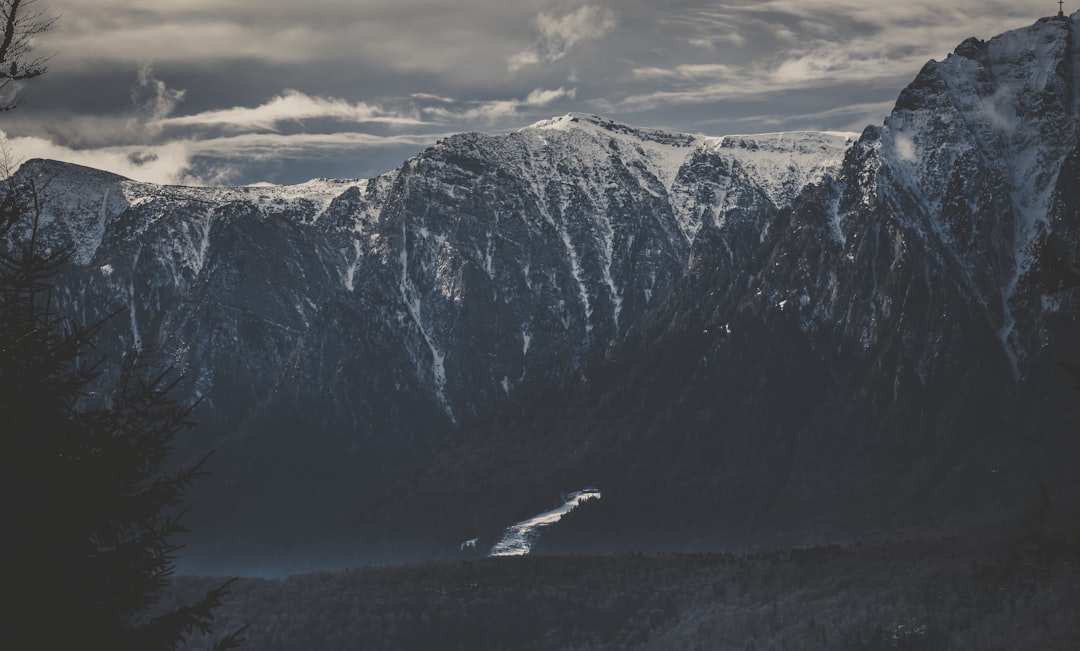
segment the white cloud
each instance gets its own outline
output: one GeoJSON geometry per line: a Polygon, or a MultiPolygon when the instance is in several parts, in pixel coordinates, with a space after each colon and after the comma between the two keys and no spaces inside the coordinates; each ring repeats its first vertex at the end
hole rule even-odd
{"type": "Polygon", "coordinates": [[[539,53],[533,50],[526,50],[513,55],[508,59],[507,66],[508,70],[513,73],[527,67],[541,63],[542,59],[539,53]]]}
{"type": "Polygon", "coordinates": [[[571,49],[584,40],[602,38],[616,28],[618,15],[612,10],[592,5],[584,5],[576,10],[562,14],[540,12],[534,20],[539,35],[537,40],[532,46],[509,57],[507,64],[508,69],[512,74],[526,67],[543,63],[551,63],[564,58],[571,49]]]}
{"type": "Polygon", "coordinates": [[[704,79],[734,79],[740,71],[732,66],[718,63],[711,64],[687,64],[677,65],[672,68],[652,67],[644,67],[632,69],[632,74],[634,78],[642,80],[683,80],[696,81],[704,79]]]}
{"type": "Polygon", "coordinates": [[[447,104],[452,104],[456,102],[454,98],[423,92],[410,93],[409,97],[417,100],[437,102],[447,104]]]}
{"type": "MultiPolygon", "coordinates": [[[[403,146],[432,142],[431,131],[462,131],[519,126],[534,118],[572,110],[608,113],[613,118],[686,131],[707,129],[840,128],[864,117],[880,122],[879,100],[893,98],[930,57],[941,58],[967,36],[987,38],[1057,10],[1042,0],[911,0],[901,3],[878,0],[671,0],[533,0],[524,3],[489,0],[309,0],[301,4],[256,0],[49,0],[50,8],[63,17],[41,41],[42,54],[56,53],[49,75],[30,85],[28,109],[4,115],[4,129],[13,136],[37,137],[39,148],[64,147],[56,152],[139,178],[209,178],[204,157],[222,155],[235,170],[240,155],[273,157],[269,147],[279,147],[281,178],[296,180],[331,167],[332,152],[378,149],[379,153],[352,156],[368,170],[389,169],[401,160],[403,146]],[[127,81],[146,57],[154,57],[155,69],[144,67],[129,101],[127,81]],[[334,139],[353,149],[332,150],[334,139]],[[173,89],[157,77],[188,90],[173,89]]],[[[1008,120],[1010,107],[992,101],[985,106],[990,120],[1008,120]]]]}
{"type": "Polygon", "coordinates": [[[982,99],[981,104],[982,111],[994,128],[1007,133],[1012,133],[1016,128],[1018,122],[1016,114],[1016,109],[1011,100],[1017,93],[1016,89],[1004,86],[998,88],[993,95],[982,99]]]}
{"type": "Polygon", "coordinates": [[[896,102],[891,100],[883,102],[874,102],[846,105],[826,110],[802,113],[792,113],[758,114],[736,118],[720,117],[699,121],[701,126],[720,125],[727,129],[740,128],[742,124],[752,124],[756,130],[771,129],[786,131],[809,129],[820,129],[822,124],[832,124],[831,130],[851,132],[860,132],[869,124],[881,124],[896,102]]]}
{"type": "Polygon", "coordinates": [[[5,140],[14,160],[25,161],[37,158],[53,159],[109,171],[133,179],[154,183],[204,185],[208,179],[194,177],[189,171],[192,166],[192,151],[188,142],[174,142],[148,147],[108,147],[89,149],[77,149],[54,143],[48,139],[35,137],[9,137],[0,131],[0,139],[5,140]]]}
{"type": "Polygon", "coordinates": [[[144,64],[138,71],[136,84],[131,93],[132,101],[139,113],[146,117],[150,121],[161,120],[172,114],[178,104],[182,101],[186,94],[186,90],[168,88],[166,84],[155,76],[152,65],[144,64]]]}
{"type": "Polygon", "coordinates": [[[809,4],[800,0],[764,0],[754,3],[721,2],[706,8],[693,8],[661,19],[670,36],[697,47],[691,51],[680,50],[680,58],[657,56],[658,63],[639,63],[631,69],[629,78],[635,83],[620,100],[609,96],[607,105],[625,110],[652,110],[679,105],[717,103],[733,100],[786,94],[794,90],[826,90],[836,86],[863,83],[901,87],[932,57],[941,58],[967,36],[987,37],[1031,21],[1033,1],[1006,3],[1000,0],[977,4],[966,0],[947,5],[926,0],[897,3],[869,0],[829,0],[809,4]]]}
{"type": "Polygon", "coordinates": [[[914,162],[917,160],[916,151],[916,146],[913,140],[908,136],[904,134],[897,134],[894,139],[894,144],[895,150],[900,159],[907,162],[914,162]]]}
{"type": "Polygon", "coordinates": [[[529,106],[544,106],[560,99],[567,98],[575,98],[577,90],[561,88],[548,90],[538,89],[533,90],[526,98],[522,105],[529,106]]]}
{"type": "Polygon", "coordinates": [[[285,157],[295,160],[311,159],[366,150],[375,147],[391,147],[403,145],[429,146],[451,133],[416,134],[384,136],[355,132],[304,134],[251,133],[198,140],[175,140],[153,145],[131,145],[79,149],[57,144],[45,138],[33,137],[9,137],[0,130],[0,141],[5,141],[14,161],[45,158],[83,165],[112,172],[139,181],[164,184],[199,185],[220,185],[234,182],[243,176],[246,164],[285,157]]]}
{"type": "Polygon", "coordinates": [[[892,82],[898,85],[918,72],[927,57],[920,53],[883,52],[876,55],[861,57],[854,51],[842,51],[839,46],[823,44],[809,51],[791,51],[740,66],[720,64],[681,64],[669,68],[653,67],[636,68],[632,72],[634,79],[669,83],[654,85],[655,90],[630,95],[615,104],[626,109],[645,110],[666,106],[720,102],[728,100],[786,93],[796,90],[816,88],[823,89],[840,85],[863,82],[892,82]]]}
{"type": "MultiPolygon", "coordinates": [[[[167,0],[49,0],[50,8],[63,17],[43,39],[43,49],[61,52],[52,65],[91,74],[107,66],[128,65],[152,55],[161,70],[182,68],[199,73],[227,70],[242,78],[252,64],[273,66],[284,75],[300,75],[350,63],[361,74],[371,70],[481,77],[504,72],[506,55],[522,44],[533,11],[526,3],[493,3],[488,0],[394,0],[274,2],[247,0],[177,2],[167,0]],[[511,23],[522,27],[507,30],[511,23]]],[[[312,91],[297,79],[279,84],[312,91]]]]}
{"type": "Polygon", "coordinates": [[[301,167],[305,161],[364,156],[373,149],[429,146],[461,129],[433,133],[432,126],[481,121],[487,123],[519,118],[521,113],[577,96],[577,88],[534,89],[522,98],[476,102],[461,101],[447,96],[418,92],[394,101],[406,107],[392,110],[375,103],[314,96],[288,89],[254,107],[237,106],[173,116],[186,91],[171,89],[155,76],[151,66],[142,67],[131,93],[133,107],[123,115],[64,120],[34,136],[1,135],[17,160],[47,158],[95,167],[137,180],[162,184],[217,185],[247,180],[246,171],[262,161],[284,161],[301,167]],[[321,120],[316,133],[280,129],[287,124],[321,120]],[[373,124],[392,127],[397,131],[413,126],[412,132],[384,134],[366,133],[364,127],[373,124]],[[85,130],[105,137],[85,138],[78,135],[85,130]]]}
{"type": "Polygon", "coordinates": [[[293,89],[287,89],[283,93],[256,107],[234,107],[163,119],[160,123],[167,126],[216,126],[239,130],[276,130],[282,123],[324,118],[353,123],[378,123],[399,126],[415,126],[425,124],[416,117],[384,110],[378,106],[363,102],[352,103],[338,98],[313,97],[293,89]]]}
{"type": "Polygon", "coordinates": [[[575,99],[578,89],[561,87],[557,89],[534,89],[523,99],[497,100],[473,103],[466,108],[459,110],[453,110],[440,107],[432,107],[424,109],[425,113],[444,120],[476,120],[492,123],[506,119],[515,118],[524,110],[543,107],[563,99],[575,99]]]}
{"type": "Polygon", "coordinates": [[[216,155],[226,157],[270,158],[285,156],[301,159],[323,157],[330,153],[378,147],[391,147],[403,145],[426,146],[434,144],[437,140],[451,136],[454,132],[403,134],[384,136],[352,131],[346,132],[307,134],[250,133],[209,139],[191,142],[192,148],[197,155],[216,155]]]}

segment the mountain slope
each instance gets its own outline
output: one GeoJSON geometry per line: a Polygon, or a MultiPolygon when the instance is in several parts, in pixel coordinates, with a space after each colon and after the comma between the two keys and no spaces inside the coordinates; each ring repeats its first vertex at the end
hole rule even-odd
{"type": "Polygon", "coordinates": [[[283,516],[316,529],[344,516],[361,495],[416,462],[454,431],[467,431],[510,397],[577,371],[662,302],[688,267],[695,244],[706,231],[726,241],[732,263],[751,252],[798,186],[822,178],[839,164],[850,135],[806,133],[712,139],[631,127],[593,116],[571,114],[500,136],[465,134],[449,138],[384,176],[370,180],[319,180],[291,187],[195,188],[153,186],[71,165],[32,160],[19,171],[45,189],[44,238],[54,246],[75,246],[74,263],[61,280],[57,307],[89,322],[123,307],[126,311],[108,323],[99,351],[112,363],[133,347],[155,349],[184,376],[182,391],[201,400],[198,432],[181,447],[181,456],[217,446],[216,478],[205,484],[195,512],[214,523],[192,523],[204,531],[230,530],[223,538],[250,537],[258,522],[272,532],[283,516]]]}
{"type": "MultiPolygon", "coordinates": [[[[504,408],[494,426],[445,449],[427,471],[442,495],[450,485],[477,511],[513,522],[515,500],[535,508],[552,492],[590,483],[604,488],[604,500],[579,509],[546,538],[548,549],[701,548],[751,541],[790,544],[899,526],[942,531],[994,527],[1049,493],[1056,509],[1066,511],[1080,499],[1073,469],[1080,456],[1075,433],[1077,394],[1066,369],[1077,363],[1080,239],[1077,227],[1078,91],[1074,18],[1054,19],[983,42],[969,39],[944,61],[929,63],[903,92],[884,126],[868,128],[847,153],[840,169],[800,193],[758,240],[703,228],[694,241],[687,271],[663,303],[583,373],[504,408]],[[502,486],[500,495],[484,499],[486,485],[502,486]]],[[[396,506],[465,538],[495,529],[481,516],[462,526],[449,498],[420,486],[396,506]]]]}
{"type": "Polygon", "coordinates": [[[699,548],[766,542],[790,543],[911,525],[937,532],[995,527],[1045,490],[1061,509],[1080,501],[1073,470],[1080,458],[1071,370],[1080,363],[1080,185],[1080,69],[1073,17],[1048,19],[984,42],[969,38],[944,61],[928,63],[901,95],[886,122],[860,135],[807,133],[707,138],[634,127],[575,113],[501,135],[465,134],[446,139],[388,174],[373,180],[317,180],[300,186],[207,189],[152,186],[73,166],[34,160],[19,172],[47,184],[46,236],[55,246],[76,246],[75,264],[62,279],[59,306],[85,321],[127,305],[102,338],[102,353],[114,361],[131,346],[155,347],[185,375],[183,390],[202,399],[200,430],[183,453],[219,446],[218,475],[195,504],[205,536],[250,559],[272,539],[319,555],[315,541],[342,546],[342,558],[377,545],[431,554],[544,509],[557,492],[599,485],[605,498],[579,508],[540,542],[550,549],[699,548]]]}

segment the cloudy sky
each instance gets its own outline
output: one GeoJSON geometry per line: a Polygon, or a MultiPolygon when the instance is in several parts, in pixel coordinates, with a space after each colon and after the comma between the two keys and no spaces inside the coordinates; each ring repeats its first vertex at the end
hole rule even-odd
{"type": "Polygon", "coordinates": [[[596,113],[630,123],[712,135],[799,129],[857,130],[882,120],[899,92],[929,58],[941,59],[966,37],[988,38],[1058,11],[1054,0],[737,0],[37,0],[60,19],[37,43],[37,53],[53,55],[48,74],[25,87],[26,105],[0,116],[0,128],[16,158],[49,157],[100,167],[145,181],[199,184],[294,183],[318,176],[369,177],[389,170],[445,135],[463,131],[501,132],[569,111],[596,113]]]}

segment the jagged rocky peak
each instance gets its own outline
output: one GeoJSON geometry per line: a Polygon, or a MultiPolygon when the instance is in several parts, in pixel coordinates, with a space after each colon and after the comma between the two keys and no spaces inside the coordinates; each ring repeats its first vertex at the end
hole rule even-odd
{"type": "Polygon", "coordinates": [[[129,181],[126,177],[110,172],[82,165],[48,159],[35,158],[25,161],[19,168],[22,173],[31,175],[36,182],[45,181],[57,177],[79,177],[84,182],[96,182],[129,181]]]}
{"type": "Polygon", "coordinates": [[[969,37],[954,49],[954,54],[974,60],[980,60],[986,53],[986,42],[975,37],[969,37]]]}
{"type": "Polygon", "coordinates": [[[79,263],[88,263],[97,249],[111,219],[128,208],[140,184],[116,174],[80,165],[44,159],[31,159],[22,164],[17,173],[19,178],[32,182],[42,206],[41,223],[46,245],[60,248],[73,247],[74,260],[79,263]]]}
{"type": "Polygon", "coordinates": [[[550,144],[550,133],[574,134],[567,139],[578,148],[598,147],[595,154],[603,156],[615,151],[624,156],[640,155],[649,169],[670,192],[684,167],[689,167],[688,176],[696,182],[704,160],[711,160],[711,165],[723,167],[725,176],[736,166],[747,182],[759,187],[776,207],[787,205],[802,188],[837,170],[846,150],[859,137],[856,133],[800,131],[713,137],[632,126],[592,114],[570,113],[530,125],[519,132],[538,135],[545,145],[550,144]]]}
{"type": "MultiPolygon", "coordinates": [[[[600,449],[633,449],[633,463],[654,467],[663,480],[649,482],[648,492],[732,477],[731,485],[682,494],[721,495],[739,505],[770,495],[756,512],[800,514],[776,519],[782,528],[805,513],[828,517],[846,509],[885,513],[898,507],[935,508],[941,496],[956,504],[970,497],[955,488],[984,486],[987,476],[1026,472],[1015,459],[1044,445],[1049,457],[1068,449],[1075,460],[1075,394],[1061,370],[1061,343],[1075,340],[1080,291],[1067,288],[1079,248],[1077,60],[1073,18],[1044,20],[986,41],[968,40],[944,61],[929,63],[901,96],[885,125],[868,129],[849,150],[835,177],[803,191],[790,210],[779,212],[769,230],[760,226],[768,205],[738,180],[751,176],[745,169],[755,156],[787,157],[786,135],[715,138],[678,173],[690,183],[679,213],[715,223],[694,242],[701,261],[637,332],[607,357],[615,362],[594,375],[609,382],[597,394],[627,410],[605,440],[614,410],[577,405],[514,441],[522,446],[585,422],[586,439],[600,449]],[[1050,232],[1061,250],[1055,290],[1037,279],[1043,235],[1050,232]],[[670,412],[674,427],[640,426],[670,412]],[[1061,318],[1051,324],[1041,316],[1058,309],[1061,318]],[[660,376],[669,398],[657,396],[660,376]],[[705,414],[696,422],[679,414],[705,414]]],[[[1034,479],[1075,490],[1075,465],[1053,458],[1034,479]]],[[[646,490],[636,469],[621,476],[619,490],[646,490]]],[[[558,128],[577,129],[571,115],[557,121],[558,128]]],[[[795,139],[794,151],[804,151],[809,137],[795,139]]],[[[666,512],[649,523],[672,521],[666,512]]],[[[657,501],[667,510],[678,499],[657,501]]]]}
{"type": "Polygon", "coordinates": [[[232,187],[165,185],[136,181],[102,170],[54,160],[34,159],[22,164],[17,173],[20,178],[33,180],[42,199],[44,236],[62,246],[75,246],[74,262],[87,265],[94,258],[107,235],[136,238],[151,228],[183,228],[182,224],[195,217],[215,223],[242,210],[260,218],[283,217],[301,223],[314,224],[337,200],[368,189],[368,181],[360,179],[315,179],[295,185],[260,184],[232,187]]]}
{"type": "MultiPolygon", "coordinates": [[[[220,386],[239,385],[256,405],[287,370],[259,366],[258,381],[246,381],[244,365],[224,353],[228,348],[199,344],[248,325],[253,358],[297,360],[292,369],[337,379],[353,359],[401,354],[410,377],[393,379],[387,386],[415,386],[452,415],[482,410],[528,378],[569,371],[656,306],[686,269],[693,239],[704,217],[722,225],[728,212],[754,222],[740,250],[757,240],[777,205],[839,163],[846,137],[833,134],[776,134],[718,139],[631,126],[593,115],[569,114],[502,135],[463,134],[447,138],[376,180],[318,179],[301,184],[211,188],[153,185],[64,163],[36,160],[20,173],[51,177],[47,229],[58,245],[76,245],[76,264],[109,270],[108,281],[74,289],[80,299],[107,305],[134,305],[117,341],[156,341],[190,369],[200,368],[220,386]],[[348,330],[324,307],[330,299],[343,312],[366,311],[393,343],[348,330]],[[343,360],[324,367],[303,356],[339,344],[343,360]],[[264,291],[260,307],[238,320],[229,310],[264,291]],[[249,270],[265,266],[267,286],[252,289],[249,270]],[[211,306],[205,316],[181,316],[190,305],[211,306]]],[[[331,398],[351,418],[368,410],[363,398],[331,398]]],[[[299,386],[318,386],[340,380],[308,377],[299,386]]],[[[244,421],[248,415],[235,410],[225,421],[244,421]]]]}
{"type": "Polygon", "coordinates": [[[878,181],[892,188],[885,198],[908,227],[925,237],[940,240],[944,257],[957,265],[995,324],[1018,373],[1023,371],[1023,361],[1039,344],[1021,333],[1038,330],[1030,321],[1044,311],[1040,300],[1022,279],[1034,269],[1040,242],[1048,235],[1053,200],[1064,160],[1076,149],[1078,132],[1078,55],[1074,17],[1048,18],[984,41],[968,39],[943,61],[930,61],[900,96],[893,111],[879,131],[867,134],[862,145],[880,150],[866,161],[879,166],[878,181]]]}
{"type": "Polygon", "coordinates": [[[691,147],[699,144],[700,138],[690,134],[674,132],[653,128],[633,126],[607,118],[591,114],[572,112],[564,115],[540,121],[522,129],[522,131],[535,130],[576,130],[611,136],[627,136],[641,140],[678,147],[691,147]]]}
{"type": "MultiPolygon", "coordinates": [[[[1010,180],[1013,189],[1031,185],[1025,177],[1033,163],[1048,168],[1061,161],[1061,152],[1073,146],[1077,129],[1077,51],[1073,43],[1074,20],[1044,19],[1028,27],[1007,32],[986,42],[968,39],[943,61],[930,61],[901,95],[885,124],[885,144],[891,157],[936,172],[934,164],[942,153],[954,155],[965,152],[972,145],[987,159],[1019,154],[1023,149],[1038,148],[1048,154],[1021,161],[1017,177],[1010,180]],[[944,140],[958,145],[949,152],[934,151],[944,140]],[[981,137],[967,143],[974,134],[981,137]]],[[[1044,186],[1053,179],[1043,179],[1037,185],[1044,186]]]]}

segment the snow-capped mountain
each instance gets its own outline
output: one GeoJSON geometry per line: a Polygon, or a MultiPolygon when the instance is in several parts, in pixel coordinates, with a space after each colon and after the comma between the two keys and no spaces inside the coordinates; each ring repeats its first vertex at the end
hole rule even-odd
{"type": "MultiPolygon", "coordinates": [[[[758,234],[768,229],[770,212],[790,202],[796,191],[836,168],[853,134],[795,133],[709,138],[630,127],[592,116],[571,114],[503,135],[464,134],[447,139],[391,173],[373,180],[318,180],[300,185],[229,188],[160,187],[62,163],[32,160],[22,171],[44,185],[46,234],[60,246],[74,244],[81,284],[68,290],[79,306],[128,306],[127,345],[149,342],[164,348],[186,374],[197,368],[207,373],[201,393],[213,401],[215,359],[190,350],[208,331],[183,335],[179,321],[191,319],[188,300],[229,304],[234,293],[248,316],[196,318],[199,328],[218,328],[250,317],[302,338],[313,329],[331,296],[354,306],[377,299],[401,337],[413,376],[449,417],[473,413],[526,379],[532,366],[542,375],[574,369],[584,356],[635,322],[656,297],[663,297],[685,267],[690,247],[704,222],[720,228],[737,207],[750,214],[758,234]],[[265,265],[254,274],[222,265],[245,266],[261,259],[265,265]],[[251,301],[260,284],[277,295],[251,301]],[[458,344],[462,337],[474,340],[465,351],[458,344]],[[229,277],[230,287],[214,286],[229,277]]],[[[275,361],[282,361],[294,337],[280,333],[284,347],[275,361]]]]}
{"type": "Polygon", "coordinates": [[[410,462],[460,424],[482,417],[521,387],[549,381],[580,368],[663,300],[685,271],[701,231],[731,233],[731,250],[749,251],[800,187],[836,171],[854,134],[795,133],[709,138],[632,127],[593,116],[570,114],[502,135],[463,134],[446,139],[388,174],[372,180],[317,180],[297,186],[218,188],[161,187],[54,161],[30,161],[19,171],[43,188],[45,237],[54,246],[75,246],[74,264],[62,280],[58,306],[89,322],[124,307],[125,313],[109,322],[99,352],[112,361],[133,347],[156,348],[182,375],[189,396],[200,398],[201,439],[190,447],[219,446],[218,474],[268,504],[300,504],[295,491],[333,497],[340,507],[361,490],[410,462]]]}
{"type": "MultiPolygon", "coordinates": [[[[103,336],[102,353],[113,359],[132,346],[155,347],[185,375],[184,390],[202,398],[201,430],[222,451],[214,504],[222,518],[292,519],[340,513],[374,485],[441,449],[432,462],[395,484],[397,511],[456,519],[454,490],[466,491],[503,517],[493,500],[551,490],[550,479],[603,486],[609,522],[700,532],[738,520],[811,521],[826,514],[849,521],[928,506],[959,509],[1008,486],[1026,486],[1031,475],[1074,495],[1061,471],[1078,452],[1065,434],[1075,397],[1061,379],[1075,336],[1080,280],[1080,84],[1074,18],[1051,18],[984,42],[970,38],[943,62],[930,62],[901,94],[889,119],[860,135],[808,132],[710,138],[635,127],[574,113],[501,135],[464,134],[448,138],[385,176],[369,180],[319,180],[293,187],[191,188],[153,186],[74,166],[33,160],[20,171],[46,189],[46,238],[76,247],[75,263],[62,280],[59,306],[86,321],[127,306],[103,336]]],[[[446,537],[456,543],[477,533],[455,530],[446,537]]]]}
{"type": "MultiPolygon", "coordinates": [[[[947,528],[991,521],[1001,513],[1028,508],[1043,488],[1059,506],[1080,502],[1074,471],[1080,450],[1075,434],[1076,388],[1066,369],[1080,367],[1080,85],[1075,17],[1047,19],[987,41],[966,40],[946,60],[926,64],[882,126],[868,127],[847,152],[840,168],[805,187],[761,229],[759,204],[731,205],[717,221],[700,217],[685,273],[665,300],[607,350],[604,362],[562,382],[554,392],[514,402],[488,430],[437,456],[429,483],[468,493],[483,479],[540,500],[543,484],[529,474],[603,486],[606,498],[556,530],[564,549],[665,548],[664,535],[688,545],[722,545],[750,533],[849,531],[904,523],[947,528]]],[[[420,488],[402,508],[424,515],[433,490],[420,488]]],[[[707,215],[711,199],[699,199],[689,214],[707,215]]],[[[498,510],[493,499],[479,510],[498,510]]]]}

